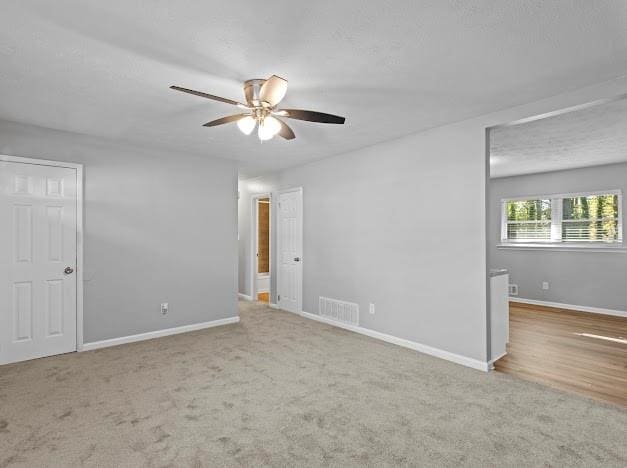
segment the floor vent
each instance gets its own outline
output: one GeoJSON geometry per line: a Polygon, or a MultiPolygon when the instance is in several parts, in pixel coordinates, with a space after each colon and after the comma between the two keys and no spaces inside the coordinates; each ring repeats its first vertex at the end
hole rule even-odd
{"type": "Polygon", "coordinates": [[[320,316],[335,321],[351,325],[358,326],[359,324],[359,304],[323,297],[319,297],[319,312],[320,316]]]}

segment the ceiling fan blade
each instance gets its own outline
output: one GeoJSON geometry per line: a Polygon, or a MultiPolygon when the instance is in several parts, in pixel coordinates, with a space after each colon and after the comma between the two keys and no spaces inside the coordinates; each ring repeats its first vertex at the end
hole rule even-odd
{"type": "Polygon", "coordinates": [[[277,113],[277,115],[300,120],[322,123],[337,124],[344,124],[346,118],[339,116],[320,112],[296,109],[283,109],[277,113]]]}
{"type": "Polygon", "coordinates": [[[232,100],[227,98],[224,98],[198,91],[177,86],[170,86],[170,89],[176,90],[182,92],[198,96],[209,99],[234,105],[245,108],[249,107],[237,101],[232,100]]]}
{"type": "Polygon", "coordinates": [[[228,123],[237,121],[242,118],[251,114],[237,114],[235,115],[227,116],[222,118],[211,121],[207,123],[203,124],[203,126],[208,127],[212,127],[228,123]]]}
{"type": "Polygon", "coordinates": [[[295,135],[292,129],[284,122],[282,120],[277,118],[281,125],[281,129],[278,133],[278,135],[287,140],[291,140],[295,138],[295,135]]]}
{"type": "Polygon", "coordinates": [[[288,81],[273,74],[261,87],[259,97],[260,101],[265,102],[271,107],[276,106],[284,97],[287,91],[288,81]]]}

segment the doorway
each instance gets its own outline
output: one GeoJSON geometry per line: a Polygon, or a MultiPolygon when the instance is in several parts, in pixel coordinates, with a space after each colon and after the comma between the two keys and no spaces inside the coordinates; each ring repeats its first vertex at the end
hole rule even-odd
{"type": "Polygon", "coordinates": [[[262,194],[252,197],[252,217],[253,221],[252,230],[252,236],[253,256],[252,254],[253,264],[251,269],[252,299],[258,301],[269,304],[270,300],[271,270],[271,232],[272,206],[270,194],[262,194]]]}
{"type": "Polygon", "coordinates": [[[490,268],[489,280],[488,348],[495,370],[569,392],[627,407],[625,387],[627,352],[627,293],[624,287],[625,255],[623,220],[626,213],[622,197],[627,190],[627,140],[624,129],[627,124],[627,100],[624,95],[592,102],[488,128],[486,141],[489,169],[487,187],[487,262],[490,268]]]}
{"type": "Polygon", "coordinates": [[[0,293],[0,364],[3,364],[76,351],[82,343],[82,282],[81,277],[82,165],[7,156],[0,156],[0,293]]]}

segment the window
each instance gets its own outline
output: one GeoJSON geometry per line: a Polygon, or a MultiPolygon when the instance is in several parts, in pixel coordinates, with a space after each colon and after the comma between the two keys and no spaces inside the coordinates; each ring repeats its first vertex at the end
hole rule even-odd
{"type": "Polygon", "coordinates": [[[551,240],[551,199],[531,199],[529,200],[513,200],[507,202],[507,240],[551,240]]]}
{"type": "Polygon", "coordinates": [[[610,242],[619,240],[619,196],[615,194],[576,196],[562,199],[563,206],[562,227],[562,240],[567,241],[601,241],[610,242]]]}
{"type": "Polygon", "coordinates": [[[539,196],[502,200],[501,241],[505,243],[577,243],[622,243],[622,214],[621,210],[622,196],[620,190],[613,191],[539,196]]]}

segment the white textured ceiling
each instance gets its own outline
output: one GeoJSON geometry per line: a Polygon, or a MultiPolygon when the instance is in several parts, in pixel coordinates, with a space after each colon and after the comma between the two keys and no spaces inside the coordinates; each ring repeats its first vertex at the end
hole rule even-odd
{"type": "Polygon", "coordinates": [[[627,99],[623,98],[615,101],[525,123],[495,128],[490,131],[490,155],[491,177],[501,177],[578,168],[623,162],[627,162],[627,99]]]}
{"type": "Polygon", "coordinates": [[[240,160],[241,174],[250,176],[341,153],[424,129],[537,99],[622,75],[627,71],[627,1],[477,0],[473,1],[415,0],[254,1],[40,0],[3,0],[0,6],[0,118],[25,123],[128,141],[133,143],[240,160]],[[238,110],[227,105],[168,90],[172,83],[240,100],[243,80],[277,74],[289,79],[288,106],[346,115],[346,126],[291,122],[298,139],[290,142],[278,139],[262,144],[254,137],[245,138],[234,125],[206,129],[200,124],[238,110]]]}

